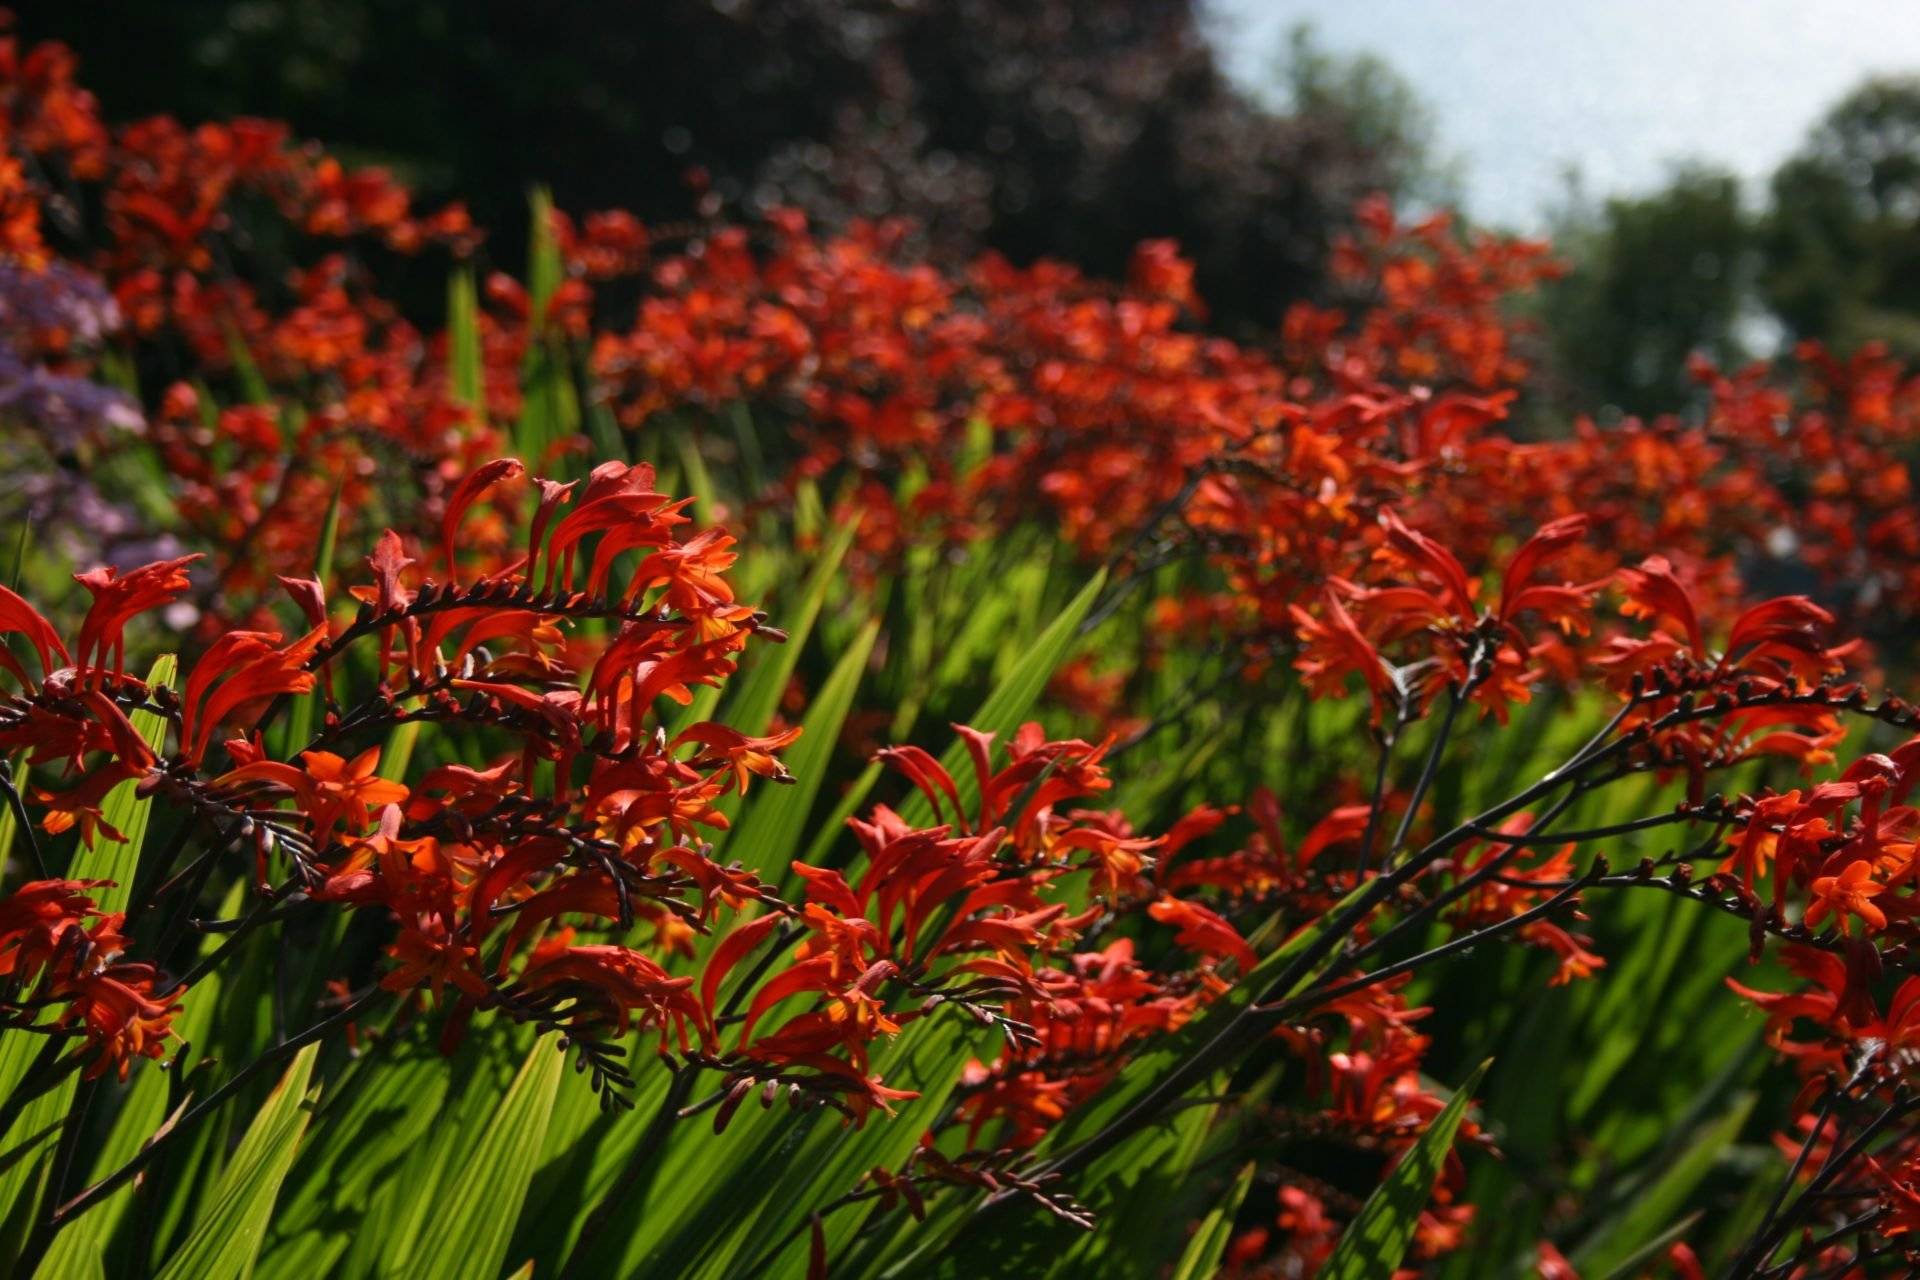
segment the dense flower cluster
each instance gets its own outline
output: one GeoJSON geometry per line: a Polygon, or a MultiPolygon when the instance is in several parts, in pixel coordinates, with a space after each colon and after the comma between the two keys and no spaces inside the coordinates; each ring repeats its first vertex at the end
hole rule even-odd
{"type": "MultiPolygon", "coordinates": [[[[1582,577],[1646,554],[1666,555],[1724,621],[1749,583],[1810,570],[1850,619],[1896,609],[1916,549],[1907,502],[1913,393],[1907,373],[1871,349],[1845,363],[1805,350],[1806,376],[1790,383],[1763,365],[1729,375],[1702,368],[1714,404],[1704,423],[1583,425],[1567,439],[1521,442],[1501,433],[1529,369],[1504,303],[1560,269],[1537,242],[1458,237],[1444,216],[1405,226],[1375,202],[1334,261],[1358,305],[1339,311],[1298,304],[1270,348],[1202,334],[1191,269],[1167,243],[1143,246],[1124,290],[1045,262],[1023,270],[991,258],[951,275],[912,258],[900,229],[872,225],[823,240],[794,215],[699,235],[679,250],[620,211],[552,220],[554,277],[528,290],[496,272],[475,317],[480,387],[457,387],[448,366],[457,335],[422,333],[376,293],[366,267],[328,246],[349,239],[409,253],[437,243],[467,253],[478,235],[456,207],[422,218],[384,174],[350,171],[263,121],[188,129],[163,119],[109,130],[60,49],[10,47],[9,129],[42,168],[64,169],[97,195],[101,247],[74,256],[106,281],[138,351],[172,350],[249,394],[217,408],[185,382],[154,398],[154,445],[184,491],[177,507],[226,588],[270,587],[272,572],[302,572],[303,536],[339,491],[348,514],[370,509],[394,460],[404,460],[434,519],[456,479],[495,453],[524,409],[516,373],[545,338],[591,343],[592,397],[643,433],[667,419],[748,412],[770,456],[786,459],[766,497],[780,499],[796,479],[845,472],[869,553],[895,556],[909,539],[963,538],[1030,517],[1038,495],[1062,534],[1093,556],[1135,549],[1144,531],[1213,555],[1226,590],[1166,600],[1166,623],[1265,636],[1290,629],[1289,609],[1370,541],[1380,510],[1450,532],[1454,550],[1470,568],[1489,564],[1516,523],[1584,513],[1596,527],[1582,577]],[[272,216],[316,251],[270,290],[234,272],[248,217],[272,216]],[[637,284],[641,297],[630,328],[617,315],[637,284]]],[[[38,227],[46,195],[27,184],[20,222],[38,227]]],[[[69,237],[35,231],[38,257],[69,237]]]]}
{"type": "MultiPolygon", "coordinates": [[[[751,228],[650,229],[617,210],[574,219],[539,205],[529,280],[469,274],[479,235],[457,206],[423,217],[385,174],[351,170],[269,122],[104,124],[61,48],[0,46],[0,461],[81,476],[28,494],[37,538],[75,564],[73,600],[41,610],[0,586],[0,782],[21,883],[0,900],[0,1025],[49,1046],[24,1072],[6,1123],[71,1071],[93,1078],[164,1056],[201,983],[235,952],[189,937],[319,918],[377,958],[341,961],[339,1026],[383,1003],[454,1051],[495,1021],[557,1034],[611,1109],[651,1087],[626,1055],[649,1048],[672,1078],[637,1160],[677,1121],[708,1110],[725,1131],[749,1098],[835,1112],[858,1134],[925,1099],[888,1065],[929,1024],[981,1028],[900,1151],[798,1223],[818,1275],[838,1249],[821,1216],[852,1202],[923,1215],[937,1189],[1026,1201],[1088,1226],[1073,1178],[1226,1080],[1273,1205],[1237,1211],[1225,1274],[1306,1276],[1331,1258],[1371,1183],[1319,1179],[1314,1165],[1394,1177],[1450,1107],[1426,1069],[1436,993],[1412,975],[1497,938],[1532,949],[1545,986],[1606,977],[1610,958],[1579,921],[1603,894],[1662,892],[1745,922],[1756,961],[1778,953],[1800,986],[1734,983],[1806,1082],[1783,1140],[1793,1175],[1747,1247],[1745,1275],[1907,1265],[1920,1205],[1920,1128],[1907,1080],[1920,1020],[1913,937],[1920,713],[1859,683],[1920,585],[1909,469],[1920,386],[1881,352],[1700,375],[1705,413],[1520,439],[1528,340],[1506,304],[1559,270],[1543,247],[1366,206],[1335,261],[1350,307],[1296,306],[1270,339],[1210,336],[1189,266],[1169,243],[1143,245],[1123,286],[1049,263],[934,268],[886,224],[821,236],[788,213],[751,228]],[[734,492],[761,529],[830,493],[866,600],[924,551],[955,564],[1016,532],[1117,571],[1102,617],[1130,603],[1137,645],[1107,666],[1082,653],[1051,673],[1055,704],[1101,729],[1085,739],[962,727],[947,762],[912,744],[877,752],[912,789],[895,805],[846,803],[848,842],[714,853],[748,792],[786,782],[798,715],[739,728],[705,712],[750,649],[785,637],[735,591],[736,541],[625,449],[665,456],[689,432],[741,471],[734,492]],[[1115,756],[1178,719],[1140,713],[1129,683],[1180,657],[1219,663],[1234,699],[1357,702],[1331,785],[1214,795],[1159,831],[1110,806],[1115,756]],[[1602,709],[1587,743],[1467,819],[1435,777],[1544,691],[1602,709]],[[443,332],[378,292],[381,264],[432,249],[458,260],[443,332]],[[127,884],[75,871],[124,841],[129,798],[165,810],[172,841],[127,884]],[[1574,827],[1635,782],[1680,800],[1671,810],[1574,827]],[[187,660],[176,684],[128,674],[164,633],[187,660]],[[1671,831],[1687,843],[1617,870],[1623,841],[1671,831]],[[247,912],[207,922],[208,886],[231,882],[247,912]],[[349,572],[327,567],[335,543],[369,551],[349,572]]],[[[1423,1263],[1470,1245],[1477,1220],[1460,1149],[1447,1150],[1408,1248],[1423,1263]]],[[[570,1247],[576,1264],[630,1178],[621,1176],[570,1247]]],[[[1467,1116],[1454,1143],[1494,1148],[1497,1128],[1467,1116]]],[[[1662,1255],[1673,1275],[1700,1273],[1685,1241],[1662,1255]]],[[[57,1208],[51,1227],[106,1195],[98,1187],[57,1208]]],[[[1541,1275],[1574,1274],[1542,1243],[1541,1275]]]]}
{"type": "MultiPolygon", "coordinates": [[[[770,631],[726,586],[731,541],[714,529],[683,536],[684,505],[652,490],[650,468],[604,463],[583,489],[542,480],[527,550],[491,573],[467,573],[456,550],[463,515],[521,481],[521,464],[501,459],[457,485],[439,546],[410,548],[393,532],[378,541],[351,620],[341,621],[316,580],[282,579],[310,629],[289,641],[271,632],[227,631],[186,673],[179,694],[125,674],[126,629],[189,590],[190,558],[79,575],[94,600],[71,645],[18,595],[0,593],[0,628],[25,639],[33,664],[5,658],[17,688],[0,707],[0,747],[37,771],[64,765],[66,785],[27,796],[47,834],[78,828],[83,845],[123,838],[102,812],[108,793],[124,784],[176,805],[247,863],[264,911],[302,901],[372,911],[392,924],[379,991],[429,996],[444,1010],[447,1043],[486,1009],[562,1032],[611,1104],[633,1085],[619,1042],[643,1030],[686,1065],[720,1073],[718,1125],[760,1084],[841,1109],[856,1123],[906,1097],[871,1069],[870,1047],[945,1006],[1004,1032],[1002,1056],[969,1067],[953,1121],[982,1152],[1028,1147],[1120,1070],[1139,1041],[1176,1030],[1258,962],[1252,946],[1205,898],[1327,900],[1341,880],[1312,872],[1315,857],[1355,834],[1348,814],[1290,854],[1275,830],[1245,853],[1175,861],[1229,815],[1203,808],[1161,838],[1136,835],[1121,814],[1069,807],[1108,788],[1102,747],[1022,729],[997,767],[993,735],[960,729],[975,774],[967,791],[917,746],[881,753],[918,788],[936,824],[919,826],[883,805],[851,825],[864,857],[847,871],[795,862],[796,900],[736,864],[715,864],[697,833],[727,825],[715,802],[757,778],[787,780],[776,754],[798,731],[751,738],[706,721],[669,735],[652,726],[655,707],[725,678],[745,643],[770,631]],[[409,785],[379,775],[379,748],[346,745],[405,723],[490,730],[504,739],[492,765],[435,764],[409,785]],[[267,725],[290,699],[313,695],[325,705],[314,739],[281,759],[266,752],[267,725]],[[1132,916],[1180,963],[1146,962],[1131,935],[1102,940],[1132,916]],[[149,746],[127,717],[136,708],[161,716],[173,748],[149,746]],[[375,650],[371,670],[344,662],[356,645],[375,650]],[[616,623],[596,640],[565,633],[616,623]]],[[[101,913],[86,894],[105,882],[44,880],[22,886],[0,905],[12,1025],[84,1042],[50,1067],[85,1063],[89,1075],[160,1053],[187,982],[123,959],[122,915],[101,913]]],[[[1333,1007],[1352,1027],[1344,1038],[1299,1027],[1288,1038],[1332,1090],[1326,1130],[1409,1141],[1439,1106],[1417,1083],[1422,1039],[1399,1030],[1414,1016],[1390,990],[1333,1007]]]]}
{"type": "Polygon", "coordinates": [[[100,912],[88,893],[105,881],[40,880],[23,884],[0,905],[0,977],[23,994],[22,1008],[40,1002],[60,1009],[55,1021],[32,1028],[53,1038],[79,1037],[89,1079],[113,1068],[124,1081],[135,1058],[163,1056],[181,988],[161,982],[152,964],[119,961],[127,943],[119,931],[125,915],[100,912]]]}

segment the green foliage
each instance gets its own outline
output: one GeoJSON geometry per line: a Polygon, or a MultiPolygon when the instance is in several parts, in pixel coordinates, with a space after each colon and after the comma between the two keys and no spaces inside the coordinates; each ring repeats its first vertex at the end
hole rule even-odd
{"type": "Polygon", "coordinates": [[[1662,188],[1646,195],[1589,201],[1575,184],[1551,226],[1556,249],[1571,263],[1571,274],[1546,292],[1540,305],[1550,347],[1546,403],[1532,406],[1543,431],[1563,431],[1567,415],[1606,406],[1641,415],[1675,410],[1698,398],[1686,375],[1686,361],[1697,351],[1724,365],[1785,349],[1793,339],[1815,339],[1845,353],[1873,340],[1910,359],[1920,352],[1920,82],[1908,75],[1867,78],[1831,107],[1769,179],[1761,201],[1744,200],[1736,176],[1706,164],[1683,164],[1662,188]]]}
{"type": "Polygon", "coordinates": [[[1388,61],[1371,54],[1340,55],[1321,45],[1310,24],[1300,23],[1288,32],[1286,43],[1273,62],[1271,75],[1289,112],[1301,118],[1324,121],[1337,128],[1391,177],[1386,187],[1410,198],[1450,202],[1456,178],[1437,163],[1431,115],[1411,84],[1388,61]]]}
{"type": "Polygon", "coordinates": [[[1779,168],[1770,186],[1771,206],[1763,230],[1767,261],[1764,296],[1795,336],[1825,339],[1846,350],[1870,338],[1885,340],[1906,357],[1920,351],[1920,286],[1916,286],[1916,268],[1920,266],[1920,79],[1909,76],[1869,79],[1850,92],[1816,125],[1799,151],[1779,168]]]}
{"type": "Polygon", "coordinates": [[[460,1149],[452,1153],[435,1199],[426,1212],[423,1232],[412,1248],[405,1274],[422,1280],[449,1280],[473,1274],[493,1275],[500,1272],[519,1211],[538,1166],[542,1143],[557,1091],[563,1079],[564,1051],[548,1040],[536,1040],[522,1068],[491,1115],[459,1137],[460,1149]]]}
{"type": "MultiPolygon", "coordinates": [[[[1028,718],[1049,677],[1078,643],[1081,623],[1099,597],[1107,575],[1097,571],[1031,645],[1021,650],[1013,668],[965,723],[982,732],[996,734],[1002,743],[1028,718]]],[[[939,762],[953,778],[962,809],[970,815],[979,798],[979,781],[969,762],[964,742],[955,740],[942,755],[939,762]]],[[[925,825],[936,821],[932,804],[923,793],[916,793],[899,811],[911,825],[925,825]]]]}
{"type": "Polygon", "coordinates": [[[1643,197],[1607,199],[1596,207],[1584,204],[1577,195],[1556,219],[1554,242],[1575,268],[1546,292],[1542,305],[1566,404],[1586,408],[1610,405],[1630,413],[1661,412],[1685,405],[1697,395],[1687,373],[1688,358],[1698,351],[1726,365],[1746,355],[1740,330],[1744,312],[1751,304],[1754,268],[1753,231],[1734,175],[1696,166],[1679,169],[1664,188],[1643,197]]]}
{"type": "Polygon", "coordinates": [[[788,865],[800,851],[795,844],[801,833],[811,830],[807,820],[819,794],[832,755],[879,632],[878,623],[870,622],[862,629],[813,699],[801,736],[784,758],[796,780],[776,790],[764,790],[753,798],[735,829],[724,835],[725,847],[746,865],[776,884],[786,876],[788,865]]]}
{"type": "Polygon", "coordinates": [[[1234,1220],[1250,1186],[1257,1166],[1250,1163],[1245,1165],[1231,1186],[1201,1221],[1175,1268],[1172,1280],[1206,1280],[1215,1274],[1230,1242],[1234,1220]]]}
{"type": "MultiPolygon", "coordinates": [[[[928,1187],[924,1224],[900,1208],[834,1207],[875,1168],[898,1169],[950,1114],[966,1063],[994,1052],[994,1035],[948,1008],[879,1046],[872,1067],[890,1085],[920,1093],[856,1129],[829,1112],[743,1106],[723,1133],[678,1112],[701,1101],[632,1038],[633,1114],[604,1114],[549,1036],[483,1019],[444,1055],[417,1010],[380,1015],[351,1048],[337,1039],[301,1051],[278,1086],[250,1080],[142,1178],[56,1234],[39,1275],[261,1276],[267,1278],[536,1274],[803,1277],[813,1213],[837,1277],[1140,1277],[1213,1275],[1238,1232],[1272,1220],[1254,1162],[1272,1154],[1248,1122],[1306,1087],[1246,1010],[1318,937],[1338,908],[1315,921],[1273,917],[1255,938],[1261,964],[1178,1031],[1151,1043],[1031,1153],[1040,1166],[1066,1162],[1065,1188],[1102,1223],[1090,1234],[1015,1197],[988,1205],[977,1189],[928,1187]]],[[[782,755],[796,780],[729,800],[715,852],[780,883],[793,859],[845,865],[844,819],[878,799],[921,826],[950,817],[864,759],[872,730],[937,746],[970,814],[979,785],[952,721],[1007,737],[1033,717],[1060,734],[1089,730],[1045,697],[1049,679],[1080,652],[1127,678],[1128,703],[1178,729],[1116,759],[1114,805],[1156,830],[1194,801],[1247,798],[1258,786],[1327,795],[1372,760],[1364,709],[1287,695],[1256,699],[1220,654],[1154,647],[1146,604],[1032,529],[962,548],[912,548],[901,573],[862,585],[848,569],[857,531],[831,527],[819,486],[804,482],[789,526],[763,518],[764,551],[737,581],[790,640],[750,651],[727,690],[699,690],[673,728],[711,716],[750,736],[776,726],[791,681],[808,692],[800,739],[782,755]]],[[[1745,950],[1745,927],[1657,894],[1613,898],[1593,924],[1610,967],[1599,980],[1545,993],[1540,957],[1497,947],[1409,985],[1410,1002],[1462,983],[1482,997],[1426,1020],[1442,1079],[1466,1078],[1445,1110],[1366,1202],[1326,1274],[1386,1277],[1399,1263],[1471,1098],[1503,1160],[1468,1155],[1468,1199],[1482,1209],[1465,1249],[1433,1270],[1454,1278],[1526,1275],[1538,1240],[1557,1239],[1593,1275],[1631,1270],[1697,1221],[1750,1222],[1758,1211],[1743,1173],[1765,1146],[1757,1025],[1720,987],[1745,950]],[[1548,1181],[1575,1193],[1556,1203],[1537,1194],[1548,1181]]],[[[130,1084],[95,1087],[68,1193],[121,1169],[182,1106],[208,1096],[319,1008],[321,986],[371,949],[342,926],[309,953],[263,933],[190,991],[175,1075],[144,1065],[130,1084]]],[[[1430,794],[1439,815],[1481,809],[1565,759],[1600,723],[1601,707],[1542,692],[1490,754],[1468,746],[1445,757],[1430,794]]],[[[631,445],[676,471],[705,516],[758,492],[755,423],[688,418],[631,445]]],[[[43,1212],[58,1128],[77,1091],[71,1079],[24,1109],[10,1136],[24,1154],[0,1170],[12,1251],[43,1212]]],[[[515,446],[533,457],[593,426],[576,401],[566,343],[547,333],[528,354],[515,446]]],[[[105,813],[128,837],[75,852],[69,873],[133,882],[147,839],[147,805],[129,782],[109,796],[105,813]]],[[[1723,231],[1724,193],[1705,180],[1693,195],[1610,208],[1610,236],[1656,244],[1670,214],[1723,231]]],[[[453,391],[471,405],[483,400],[475,287],[464,271],[448,284],[453,391]]],[[[1566,824],[1596,823],[1620,806],[1655,812],[1675,796],[1650,781],[1638,792],[1576,805],[1566,824]]],[[[415,774],[423,727],[397,727],[383,746],[382,777],[415,774]]],[[[17,1085],[40,1045],[29,1035],[0,1035],[0,1084],[17,1085]]],[[[529,264],[537,301],[559,285],[558,245],[540,231],[529,264]]],[[[284,743],[309,741],[320,704],[309,697],[288,708],[284,743]]],[[[316,574],[331,577],[339,515],[337,493],[322,532],[316,574]]],[[[214,914],[228,921],[261,905],[239,881],[214,914]]],[[[1203,583],[1204,567],[1168,566],[1156,589],[1203,583]]],[[[717,941],[704,934],[670,964],[687,976],[717,941]]],[[[1636,835],[1609,852],[1623,862],[1653,846],[1636,835]]],[[[138,711],[134,724],[158,746],[165,723],[138,711]]],[[[1419,756],[1431,730],[1417,728],[1398,749],[1419,756]]],[[[12,815],[0,813],[0,848],[11,848],[12,815]]],[[[485,758],[477,742],[454,744],[470,764],[485,758]]],[[[1292,836],[1319,814],[1286,814],[1292,836]]]]}
{"type": "MultiPolygon", "coordinates": [[[[63,1123],[71,1114],[79,1083],[70,1075],[27,1104],[4,1137],[8,1161],[0,1174],[0,1260],[11,1260],[26,1241],[41,1210],[63,1123]]],[[[109,880],[114,884],[100,888],[98,900],[105,910],[122,909],[129,899],[140,862],[151,806],[150,798],[137,794],[137,784],[129,779],[114,786],[100,805],[105,824],[122,835],[117,841],[102,832],[93,845],[78,848],[67,870],[68,878],[109,880]]],[[[43,1048],[44,1039],[24,1032],[0,1036],[0,1097],[16,1089],[43,1048]]],[[[129,719],[151,748],[161,748],[167,722],[151,712],[137,711],[129,719]]],[[[150,687],[172,682],[177,665],[173,655],[158,657],[146,677],[150,687]]]]}
{"type": "Polygon", "coordinates": [[[1489,1064],[1483,1064],[1470,1075],[1405,1156],[1391,1170],[1347,1228],[1320,1274],[1330,1280],[1388,1280],[1401,1266],[1460,1125],[1489,1064]]]}
{"type": "Polygon", "coordinates": [[[298,1152],[317,1096],[307,1088],[319,1047],[312,1044],[300,1052],[255,1117],[229,1159],[188,1236],[158,1273],[159,1280],[243,1280],[253,1274],[255,1258],[266,1232],[283,1181],[298,1152]]]}

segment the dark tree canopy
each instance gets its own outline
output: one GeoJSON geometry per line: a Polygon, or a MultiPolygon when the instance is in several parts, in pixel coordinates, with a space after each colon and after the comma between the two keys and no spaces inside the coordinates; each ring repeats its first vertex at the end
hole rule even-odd
{"type": "Polygon", "coordinates": [[[1696,167],[1679,170],[1665,187],[1645,197],[1611,199],[1594,208],[1577,207],[1561,218],[1555,237],[1557,246],[1576,261],[1577,269],[1547,292],[1544,308],[1559,383],[1555,398],[1569,408],[1598,409],[1609,405],[1633,413],[1655,413],[1685,405],[1694,391],[1686,372],[1688,358],[1697,351],[1723,362],[1739,358],[1738,323],[1752,286],[1751,226],[1742,208],[1738,181],[1729,174],[1696,167]]]}
{"type": "Polygon", "coordinates": [[[625,206],[654,221],[683,217],[697,207],[686,174],[698,165],[726,206],[747,211],[793,203],[830,222],[851,216],[906,215],[948,252],[995,248],[1021,260],[1051,254],[1111,275],[1141,238],[1174,237],[1199,261],[1199,284],[1219,323],[1272,322],[1287,301],[1318,290],[1328,240],[1363,194],[1397,187],[1420,158],[1409,98],[1374,91],[1381,79],[1296,46],[1293,103],[1269,106],[1229,80],[1203,32],[1204,9],[1192,0],[585,0],[546,6],[511,0],[182,0],[161,6],[66,0],[21,14],[23,30],[74,44],[117,117],[167,110],[190,119],[245,113],[287,118],[299,131],[396,166],[428,195],[466,197],[483,223],[509,232],[522,222],[526,185],[545,180],[567,207],[625,206]]]}
{"type": "Polygon", "coordinates": [[[1835,106],[1812,132],[1800,151],[1777,172],[1771,187],[1772,207],[1765,226],[1768,301],[1795,336],[1823,338],[1848,348],[1871,336],[1885,339],[1910,354],[1920,353],[1920,77],[1869,79],[1835,106]]]}

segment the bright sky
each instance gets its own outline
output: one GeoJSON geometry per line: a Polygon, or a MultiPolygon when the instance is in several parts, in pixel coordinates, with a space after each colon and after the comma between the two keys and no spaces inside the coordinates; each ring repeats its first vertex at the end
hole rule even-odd
{"type": "Polygon", "coordinates": [[[1381,55],[1409,81],[1433,114],[1437,151],[1459,160],[1466,205],[1478,217],[1531,227],[1560,193],[1564,168],[1576,163],[1591,194],[1632,193],[1657,186],[1675,160],[1710,159],[1750,180],[1762,181],[1831,103],[1870,72],[1920,71],[1920,0],[1378,0],[1211,0],[1216,35],[1237,73],[1260,80],[1291,27],[1305,20],[1330,51],[1381,55]]]}

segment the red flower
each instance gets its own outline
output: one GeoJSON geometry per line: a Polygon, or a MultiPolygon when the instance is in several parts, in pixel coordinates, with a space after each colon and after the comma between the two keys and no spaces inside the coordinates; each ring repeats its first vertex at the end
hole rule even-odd
{"type": "Polygon", "coordinates": [[[110,661],[113,674],[122,674],[124,663],[124,628],[137,615],[172,602],[191,585],[185,567],[202,557],[196,554],[165,561],[150,563],[120,575],[111,567],[100,567],[74,576],[91,594],[94,601],[83,621],[75,651],[75,663],[84,673],[110,661]]]}
{"type": "Polygon", "coordinates": [[[71,939],[85,934],[87,921],[98,916],[94,899],[85,891],[112,885],[106,880],[39,880],[25,883],[0,902],[0,976],[29,984],[71,939]]]}
{"type": "MultiPolygon", "coordinates": [[[[52,658],[58,653],[61,666],[71,661],[66,647],[47,620],[18,595],[0,585],[0,635],[11,633],[24,635],[39,657],[42,681],[57,668],[52,658]]],[[[0,644],[0,668],[12,673],[24,688],[31,690],[36,686],[4,644],[0,644]]]]}
{"type": "Polygon", "coordinates": [[[1872,900],[1887,891],[1888,886],[1873,879],[1873,865],[1865,861],[1855,861],[1846,865],[1839,875],[1815,878],[1812,885],[1813,900],[1805,913],[1805,924],[1811,929],[1830,914],[1836,916],[1842,935],[1849,934],[1851,917],[1857,915],[1868,929],[1878,930],[1886,928],[1887,916],[1872,900]]]}
{"type": "Polygon", "coordinates": [[[62,985],[67,1006],[58,1021],[63,1025],[79,1022],[86,1046],[94,1059],[83,1074],[90,1080],[113,1068],[121,1081],[126,1080],[135,1057],[160,1058],[184,989],[180,987],[163,995],[154,994],[159,980],[151,965],[130,963],[112,965],[77,977],[62,985]]]}
{"type": "Polygon", "coordinates": [[[1149,914],[1154,920],[1177,928],[1176,943],[1189,950],[1209,956],[1230,958],[1238,963],[1243,973],[1255,968],[1258,958],[1237,931],[1216,913],[1193,901],[1164,896],[1149,908],[1149,914]]]}

